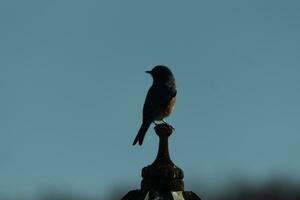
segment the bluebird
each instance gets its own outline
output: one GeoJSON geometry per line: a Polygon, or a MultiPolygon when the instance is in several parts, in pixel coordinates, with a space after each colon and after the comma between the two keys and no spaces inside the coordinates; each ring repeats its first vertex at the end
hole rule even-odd
{"type": "Polygon", "coordinates": [[[150,71],[145,71],[152,76],[153,80],[153,84],[148,91],[145,101],[143,109],[143,117],[142,124],[134,140],[133,144],[134,146],[137,142],[142,145],[145,135],[152,122],[156,124],[156,121],[161,121],[165,123],[164,118],[170,115],[174,107],[176,100],[176,92],[177,94],[175,79],[172,72],[168,67],[161,65],[157,65],[150,71]]]}

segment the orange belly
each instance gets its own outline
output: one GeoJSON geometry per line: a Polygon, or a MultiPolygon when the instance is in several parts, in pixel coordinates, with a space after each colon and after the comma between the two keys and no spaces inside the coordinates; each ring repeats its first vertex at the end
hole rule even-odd
{"type": "Polygon", "coordinates": [[[170,115],[173,110],[174,106],[176,102],[176,97],[173,97],[165,110],[161,113],[160,118],[162,119],[170,115]]]}

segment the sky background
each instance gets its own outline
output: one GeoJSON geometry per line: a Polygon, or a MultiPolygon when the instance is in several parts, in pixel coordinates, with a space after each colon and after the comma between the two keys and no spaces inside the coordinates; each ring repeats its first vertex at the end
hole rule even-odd
{"type": "Polygon", "coordinates": [[[142,109],[146,93],[152,82],[151,77],[143,72],[160,63],[169,66],[175,75],[178,84],[177,103],[173,114],[166,120],[177,129],[170,139],[170,150],[173,161],[185,171],[186,190],[192,190],[192,183],[199,181],[203,186],[216,185],[241,177],[256,181],[278,174],[300,178],[300,77],[300,1],[293,0],[285,1],[272,0],[198,1],[120,1],[85,1],[67,0],[40,1],[2,0],[0,6],[0,194],[14,194],[33,196],[49,189],[68,190],[89,195],[104,195],[123,184],[132,189],[139,188],[141,168],[151,163],[154,159],[157,151],[158,139],[151,127],[142,147],[130,146],[141,123],[142,109]]]}

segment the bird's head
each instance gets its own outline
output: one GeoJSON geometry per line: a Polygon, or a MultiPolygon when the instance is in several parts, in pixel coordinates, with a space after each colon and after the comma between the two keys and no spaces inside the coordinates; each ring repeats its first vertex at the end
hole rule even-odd
{"type": "Polygon", "coordinates": [[[151,74],[151,77],[152,75],[154,81],[163,82],[167,81],[171,78],[173,78],[173,74],[169,68],[165,66],[161,65],[159,65],[155,66],[151,71],[147,71],[145,72],[151,74]]]}

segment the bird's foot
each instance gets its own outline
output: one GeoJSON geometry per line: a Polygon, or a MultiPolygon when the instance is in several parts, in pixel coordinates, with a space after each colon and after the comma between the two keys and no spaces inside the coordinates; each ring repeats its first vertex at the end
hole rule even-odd
{"type": "Polygon", "coordinates": [[[172,126],[168,124],[166,125],[169,125],[172,130],[175,131],[175,128],[172,126]]]}
{"type": "Polygon", "coordinates": [[[174,131],[175,131],[175,128],[166,122],[167,121],[162,120],[163,123],[168,126],[174,131]]]}

